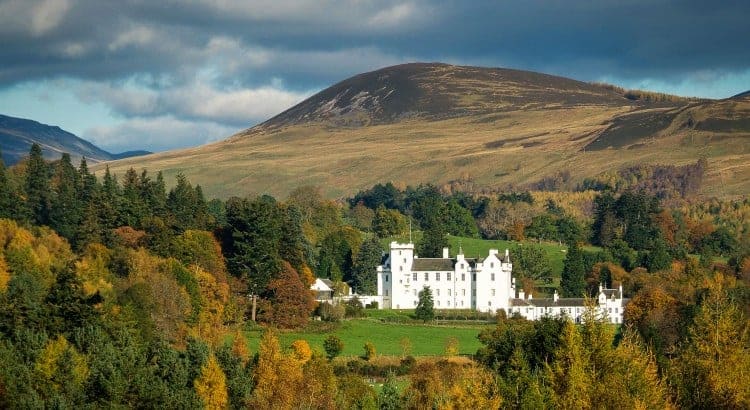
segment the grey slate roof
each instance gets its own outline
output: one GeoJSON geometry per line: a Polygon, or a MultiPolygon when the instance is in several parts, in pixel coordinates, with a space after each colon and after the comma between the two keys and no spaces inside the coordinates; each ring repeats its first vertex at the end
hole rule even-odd
{"type": "Polygon", "coordinates": [[[413,260],[412,271],[453,271],[455,262],[453,259],[433,258],[418,258],[413,260]]]}
{"type": "Polygon", "coordinates": [[[511,306],[516,307],[585,307],[585,298],[559,298],[556,303],[553,298],[541,298],[539,299],[511,299],[511,306]]]}
{"type": "MultiPolygon", "coordinates": [[[[455,264],[457,263],[457,259],[435,258],[417,258],[413,260],[412,271],[454,271],[455,264]]],[[[475,268],[477,263],[483,262],[484,258],[465,258],[464,260],[471,268],[475,268]]]]}

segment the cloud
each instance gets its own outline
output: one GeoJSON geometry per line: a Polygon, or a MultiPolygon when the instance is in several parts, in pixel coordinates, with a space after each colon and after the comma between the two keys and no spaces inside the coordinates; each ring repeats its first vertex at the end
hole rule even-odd
{"type": "Polygon", "coordinates": [[[415,16],[416,8],[412,3],[404,3],[402,4],[396,4],[390,8],[379,11],[368,19],[368,25],[377,28],[386,28],[397,27],[415,16]]]}
{"type": "Polygon", "coordinates": [[[163,116],[152,118],[137,118],[128,120],[114,126],[95,127],[87,130],[82,134],[84,138],[109,151],[115,153],[131,150],[148,149],[152,151],[159,151],[200,145],[220,140],[234,133],[236,129],[212,122],[179,120],[171,116],[163,116]]]}
{"type": "Polygon", "coordinates": [[[68,0],[44,0],[33,8],[31,19],[31,31],[35,36],[39,36],[45,34],[58,26],[63,19],[65,17],[71,6],[71,2],[68,0]]]}

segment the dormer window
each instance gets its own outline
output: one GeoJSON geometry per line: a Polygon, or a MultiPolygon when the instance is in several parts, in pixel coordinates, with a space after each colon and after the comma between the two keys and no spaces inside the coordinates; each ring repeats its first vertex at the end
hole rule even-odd
{"type": "Polygon", "coordinates": [[[424,274],[424,280],[427,281],[429,280],[429,274],[430,273],[426,272],[424,274]]]}
{"type": "Polygon", "coordinates": [[[491,262],[490,264],[490,268],[494,268],[494,262],[491,262]]]}
{"type": "Polygon", "coordinates": [[[464,265],[462,262],[460,265],[460,269],[464,269],[464,265]]]}
{"type": "Polygon", "coordinates": [[[418,279],[418,275],[415,271],[412,275],[412,279],[413,281],[417,281],[418,279]]]}

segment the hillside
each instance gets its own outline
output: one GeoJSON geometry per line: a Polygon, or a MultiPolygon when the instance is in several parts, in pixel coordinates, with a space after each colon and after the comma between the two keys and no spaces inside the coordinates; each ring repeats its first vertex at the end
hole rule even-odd
{"type": "Polygon", "coordinates": [[[744,97],[715,101],[673,98],[657,102],[630,99],[614,88],[531,72],[433,64],[405,64],[358,75],[330,87],[260,125],[241,132],[219,143],[114,162],[109,165],[119,175],[129,167],[163,170],[167,178],[181,172],[203,187],[208,196],[224,197],[254,193],[268,193],[282,197],[298,185],[320,185],[329,197],[345,196],[379,182],[392,181],[406,184],[441,183],[467,177],[478,185],[495,188],[528,185],[564,171],[570,184],[614,169],[646,163],[679,165],[694,162],[700,157],[708,158],[708,177],[702,194],[724,196],[744,194],[750,190],[750,123],[750,101],[744,97]]]}
{"type": "Polygon", "coordinates": [[[104,161],[127,158],[139,155],[150,154],[146,151],[137,151],[119,154],[111,154],[80,138],[75,135],[56,126],[47,125],[31,120],[0,115],[0,147],[3,161],[8,165],[15,164],[28,155],[31,145],[36,142],[41,146],[45,158],[51,160],[59,159],[61,154],[65,152],[70,153],[72,158],[76,163],[82,157],[86,157],[88,162],[94,163],[104,161]]]}

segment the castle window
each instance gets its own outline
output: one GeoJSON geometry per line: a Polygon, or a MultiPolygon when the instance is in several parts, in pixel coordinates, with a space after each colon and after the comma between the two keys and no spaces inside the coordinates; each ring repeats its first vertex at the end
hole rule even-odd
{"type": "Polygon", "coordinates": [[[447,280],[450,281],[451,281],[451,272],[447,272],[447,280]]]}
{"type": "Polygon", "coordinates": [[[450,304],[450,300],[447,301],[447,306],[448,306],[452,305],[450,304]]]}
{"type": "Polygon", "coordinates": [[[437,304],[437,306],[440,306],[440,302],[438,299],[437,304]]]}
{"type": "Polygon", "coordinates": [[[462,262],[460,265],[460,269],[464,269],[464,265],[462,262]]]}
{"type": "Polygon", "coordinates": [[[472,289],[472,296],[476,296],[476,289],[472,289]]]}
{"type": "Polygon", "coordinates": [[[400,249],[398,254],[401,255],[402,253],[402,252],[400,249]]]}
{"type": "Polygon", "coordinates": [[[399,271],[403,271],[403,266],[399,266],[399,271]]]}
{"type": "Polygon", "coordinates": [[[385,290],[385,296],[388,296],[389,295],[389,291],[387,290],[385,290]]]}
{"type": "Polygon", "coordinates": [[[451,289],[448,289],[447,292],[448,292],[448,296],[451,296],[451,289]]]}
{"type": "Polygon", "coordinates": [[[495,296],[496,292],[495,294],[495,289],[491,289],[491,295],[494,296],[495,296]]]}
{"type": "Polygon", "coordinates": [[[491,306],[491,301],[488,301],[488,306],[491,306]]]}
{"type": "Polygon", "coordinates": [[[490,264],[490,268],[494,268],[494,262],[491,262],[490,264]]]}
{"type": "Polygon", "coordinates": [[[440,281],[440,274],[441,273],[437,272],[436,271],[435,276],[436,281],[440,281]]]}
{"type": "Polygon", "coordinates": [[[464,302],[462,299],[461,304],[462,308],[464,306],[464,302]]]}
{"type": "Polygon", "coordinates": [[[426,272],[424,274],[424,280],[427,281],[429,280],[429,274],[430,273],[426,272]]]}
{"type": "Polygon", "coordinates": [[[476,280],[476,274],[472,274],[472,280],[476,282],[477,278],[476,280]]]}
{"type": "Polygon", "coordinates": [[[491,280],[494,281],[495,281],[495,275],[493,272],[491,275],[491,280]]]}
{"type": "Polygon", "coordinates": [[[415,271],[412,275],[412,279],[413,281],[417,281],[418,279],[418,275],[415,271]]]}
{"type": "Polygon", "coordinates": [[[440,296],[440,289],[436,289],[436,296],[440,296]]]}
{"type": "Polygon", "coordinates": [[[413,291],[414,296],[417,296],[417,291],[415,288],[413,291]]]}
{"type": "Polygon", "coordinates": [[[403,262],[406,263],[407,261],[406,257],[405,259],[404,257],[403,262]]]}
{"type": "Polygon", "coordinates": [[[462,279],[461,280],[463,281],[467,280],[465,278],[465,274],[463,274],[461,275],[462,279]]]}
{"type": "Polygon", "coordinates": [[[467,289],[465,289],[460,290],[462,291],[462,296],[465,296],[466,292],[464,291],[467,289]]]}
{"type": "Polygon", "coordinates": [[[389,280],[389,275],[386,275],[385,280],[387,283],[389,280]]]}

